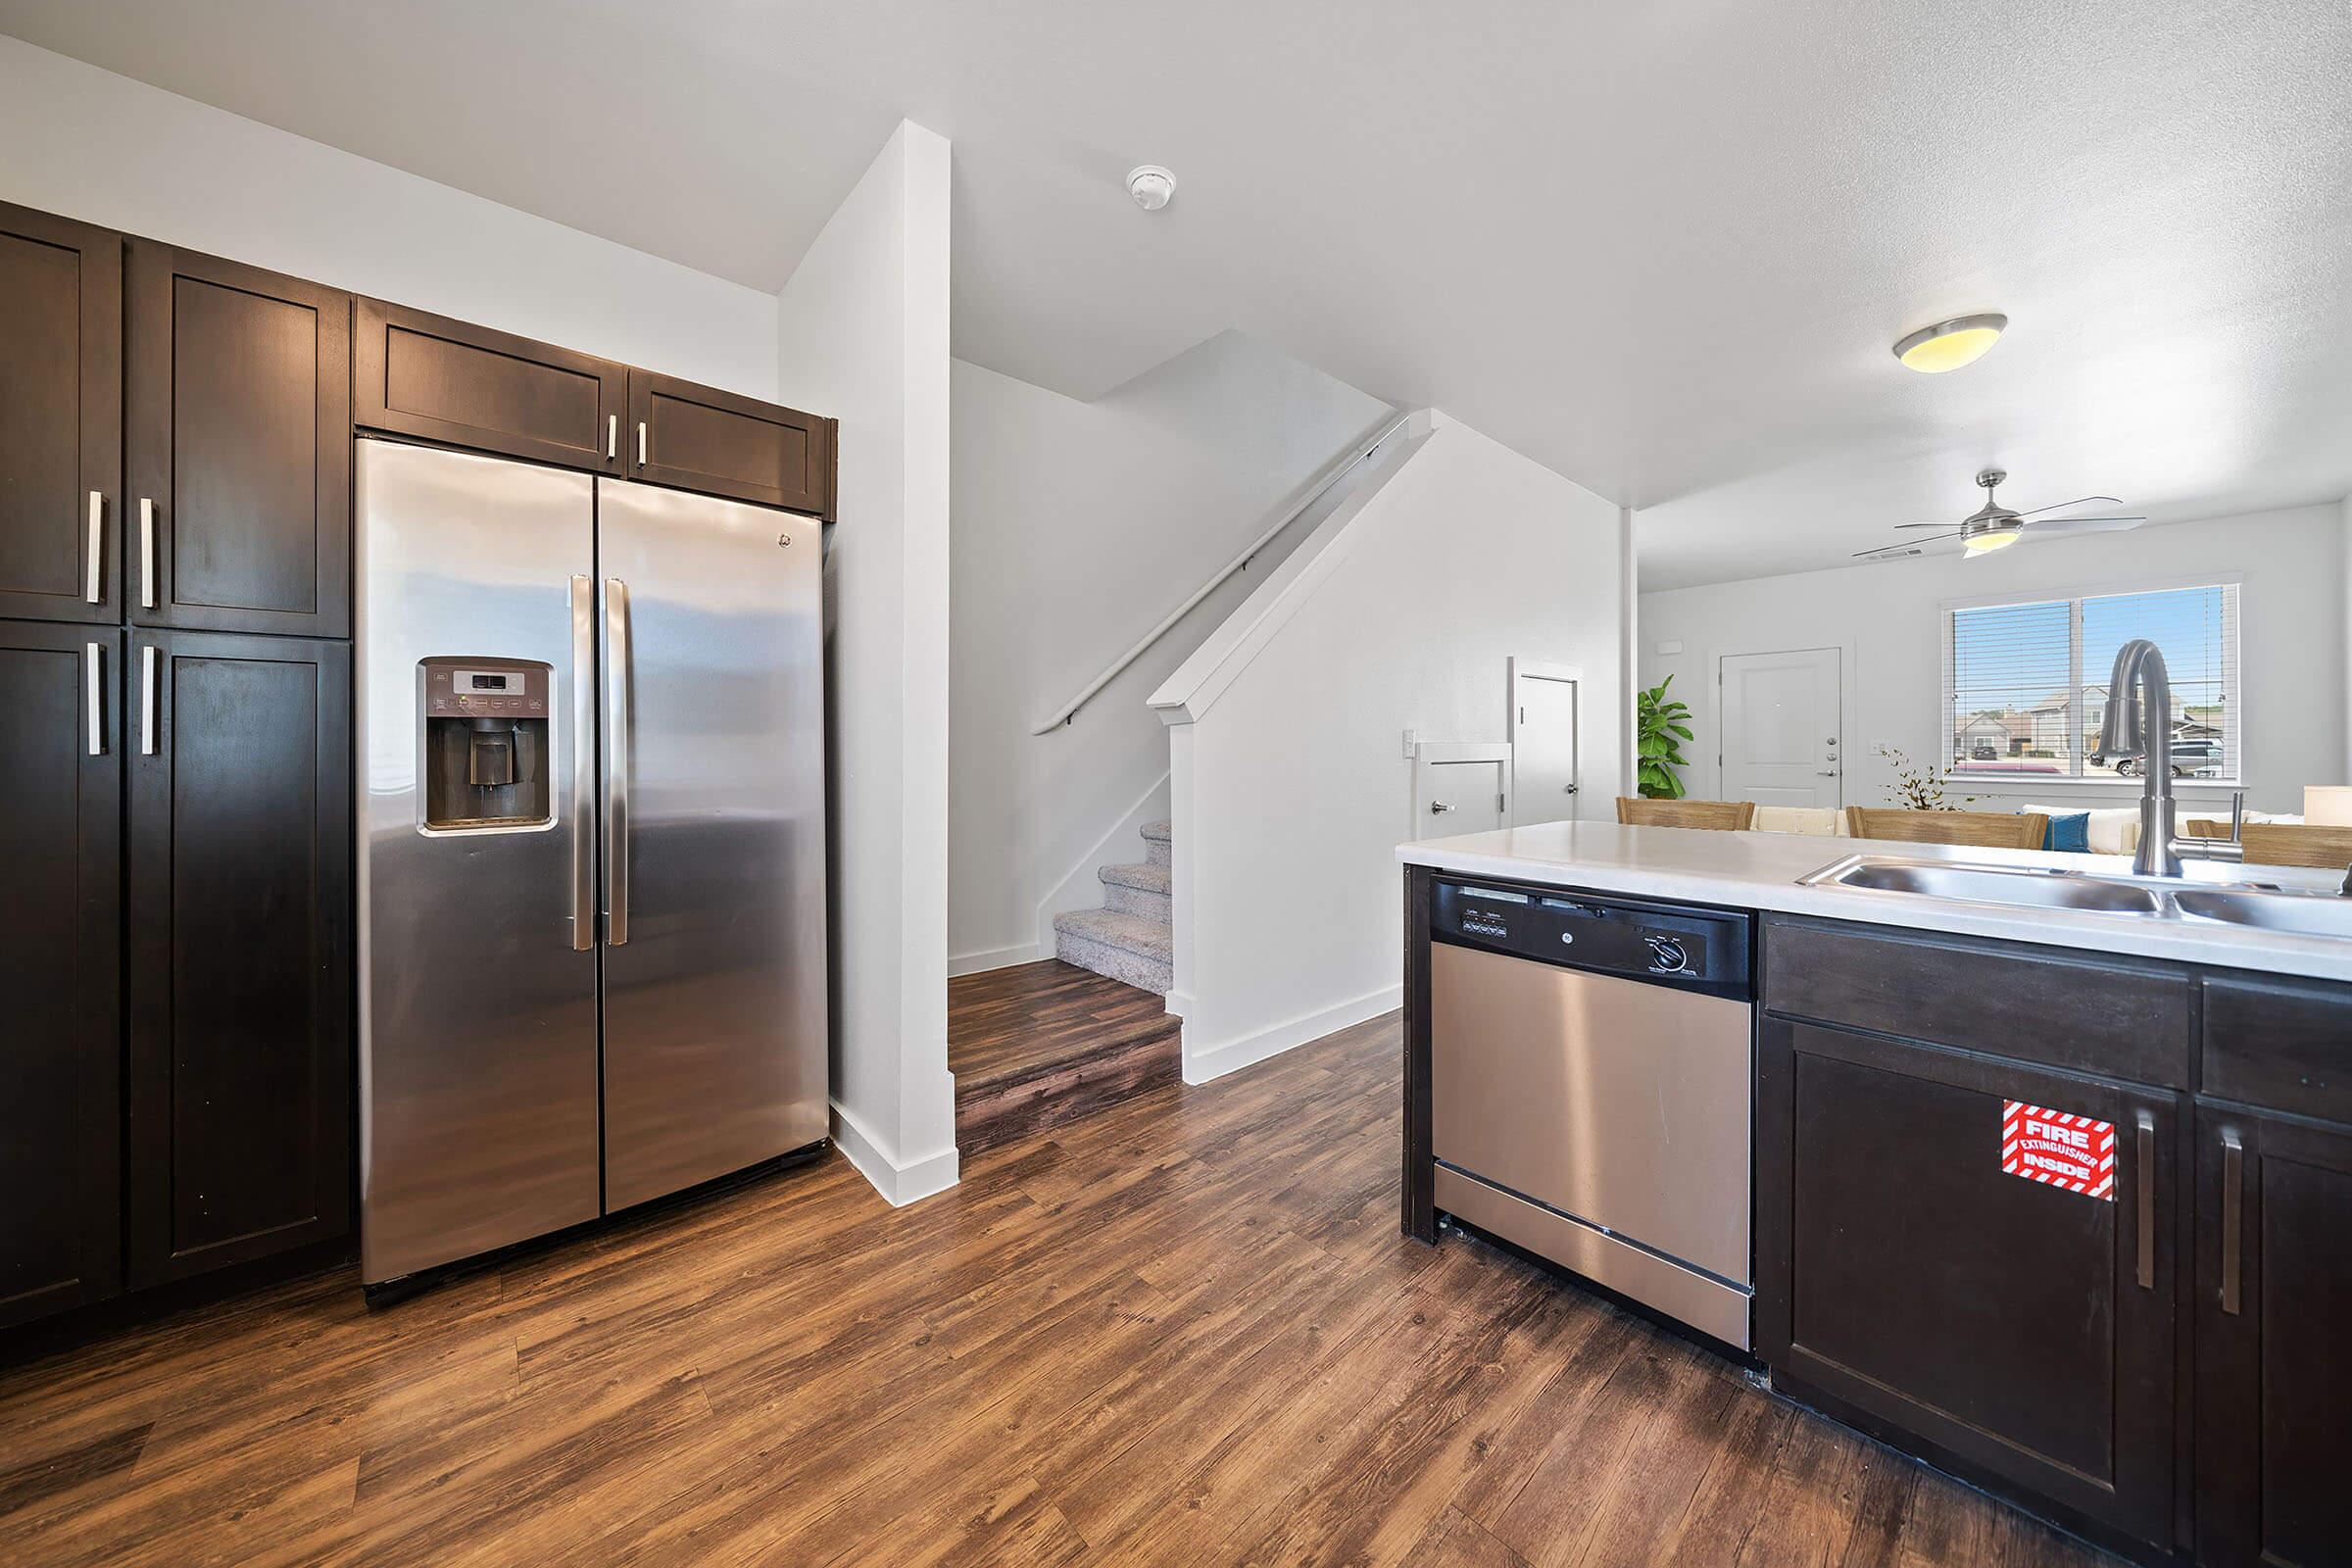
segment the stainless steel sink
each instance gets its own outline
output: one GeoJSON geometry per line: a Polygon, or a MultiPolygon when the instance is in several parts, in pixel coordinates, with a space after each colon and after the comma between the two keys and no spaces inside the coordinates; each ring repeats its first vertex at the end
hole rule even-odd
{"type": "Polygon", "coordinates": [[[2165,914],[2164,896],[2141,884],[2050,869],[1871,858],[1857,858],[1804,879],[1810,885],[1830,884],[1916,894],[1980,903],[2152,916],[2165,914]]]}
{"type": "Polygon", "coordinates": [[[2352,940],[2352,896],[2265,884],[2212,884],[2020,864],[1943,860],[1896,856],[1855,855],[1800,878],[1801,885],[1848,887],[2012,907],[2064,909],[2146,919],[2184,919],[2216,922],[2280,933],[2352,940]]]}
{"type": "Polygon", "coordinates": [[[2352,898],[2322,893],[2207,889],[2184,889],[2172,895],[2173,902],[2183,916],[2293,934],[2352,939],[2352,898]]]}

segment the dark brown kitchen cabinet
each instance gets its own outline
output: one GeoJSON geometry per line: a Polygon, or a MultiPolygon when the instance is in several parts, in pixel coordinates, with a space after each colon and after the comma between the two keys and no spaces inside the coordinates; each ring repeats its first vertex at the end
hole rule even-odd
{"type": "MultiPolygon", "coordinates": [[[[2345,1325],[2352,1324],[2352,1130],[2202,1102],[2196,1117],[2194,1334],[2198,1561],[2220,1566],[2343,1564],[2352,1542],[2352,1359],[2344,1351],[2345,1325]]],[[[2352,1002],[2338,1002],[2338,1021],[2352,1013],[2352,1002]]]]}
{"type": "Polygon", "coordinates": [[[1900,1431],[1969,1473],[2050,1500],[2090,1522],[2158,1544],[2174,1535],[2178,1096],[2125,1083],[1767,1014],[1760,1032],[1756,1324],[1759,1348],[1780,1386],[1862,1424],[1900,1431]],[[2089,1118],[2115,1129],[2112,1198],[2067,1190],[2004,1171],[2004,1112],[2011,1100],[2089,1118]]]}
{"type": "Polygon", "coordinates": [[[122,635],[118,629],[0,620],[0,998],[6,998],[0,1048],[0,1327],[111,1296],[121,1284],[119,906],[121,750],[119,682],[122,635]]]}
{"type": "Polygon", "coordinates": [[[417,439],[606,473],[624,472],[629,371],[621,365],[495,330],[370,299],[358,301],[355,359],[355,418],[359,425],[417,439]]]}
{"type": "Polygon", "coordinates": [[[139,630],[131,635],[125,725],[129,783],[128,1259],[131,1284],[141,1287],[324,1241],[348,1231],[351,1204],[352,1034],[351,662],[348,644],[278,637],[139,630]]]}
{"type": "Polygon", "coordinates": [[[0,616],[117,624],[122,615],[117,545],[121,526],[122,314],[122,237],[116,232],[0,203],[0,616]]]}
{"type": "Polygon", "coordinates": [[[131,619],[135,624],[333,637],[349,634],[351,556],[350,296],[312,283],[135,238],[130,245],[127,292],[126,490],[123,573],[131,619]]]}
{"type": "Polygon", "coordinates": [[[663,375],[631,368],[628,375],[631,424],[630,476],[652,482],[831,517],[834,421],[663,375]]]}

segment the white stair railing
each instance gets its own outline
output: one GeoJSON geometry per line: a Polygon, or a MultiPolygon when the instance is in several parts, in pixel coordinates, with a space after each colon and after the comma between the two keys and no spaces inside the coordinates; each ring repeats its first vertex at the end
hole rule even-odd
{"type": "Polygon", "coordinates": [[[1229,578],[1247,566],[1252,559],[1345,477],[1373,457],[1389,441],[1404,428],[1413,416],[1402,412],[1368,441],[1348,450],[1308,482],[1305,492],[1279,513],[1276,519],[1212,576],[1053,714],[1032,727],[1032,735],[1043,736],[1070,722],[1081,709],[1229,578]]]}

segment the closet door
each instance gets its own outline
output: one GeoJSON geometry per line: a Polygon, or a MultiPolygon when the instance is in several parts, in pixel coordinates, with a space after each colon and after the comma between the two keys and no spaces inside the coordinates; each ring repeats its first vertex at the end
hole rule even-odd
{"type": "Polygon", "coordinates": [[[105,623],[120,622],[122,603],[120,589],[122,236],[116,232],[0,203],[0,617],[105,623]]]}
{"type": "Polygon", "coordinates": [[[127,711],[130,831],[129,1269],[134,1286],[174,1279],[343,1235],[350,1224],[353,1098],[351,665],[349,644],[246,635],[137,630],[131,638],[127,711]]]}
{"type": "Polygon", "coordinates": [[[121,1225],[119,1167],[121,1133],[119,907],[121,747],[119,681],[122,633],[119,629],[0,621],[0,994],[7,1017],[0,1029],[0,1191],[11,1196],[0,1206],[0,1326],[112,1296],[120,1286],[121,1225]]]}
{"type": "Polygon", "coordinates": [[[336,637],[349,635],[351,552],[351,297],[318,285],[135,238],[130,244],[124,579],[134,624],[336,637]]]}

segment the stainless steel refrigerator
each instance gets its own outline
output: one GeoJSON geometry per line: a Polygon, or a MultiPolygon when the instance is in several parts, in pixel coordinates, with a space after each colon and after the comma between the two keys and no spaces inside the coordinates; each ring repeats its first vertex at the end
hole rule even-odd
{"type": "Polygon", "coordinates": [[[377,1285],[607,1214],[815,1144],[826,1135],[826,995],[819,521],[797,514],[497,459],[363,438],[357,466],[363,1282],[377,1285]]]}

